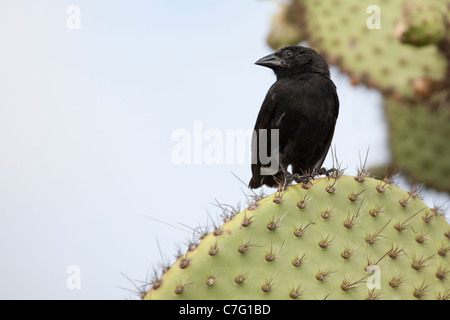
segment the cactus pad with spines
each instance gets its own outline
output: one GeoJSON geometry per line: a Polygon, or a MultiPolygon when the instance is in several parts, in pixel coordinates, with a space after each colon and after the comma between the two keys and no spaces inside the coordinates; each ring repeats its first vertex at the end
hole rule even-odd
{"type": "Polygon", "coordinates": [[[421,46],[438,43],[445,37],[445,14],[446,10],[444,1],[437,2],[433,1],[424,2],[424,1],[411,0],[403,3],[401,15],[396,24],[396,35],[401,42],[411,44],[417,46],[421,46]]]}
{"type": "Polygon", "coordinates": [[[296,45],[303,40],[305,40],[304,28],[299,21],[302,14],[301,10],[302,10],[298,2],[295,1],[288,4],[284,3],[280,3],[279,11],[274,16],[272,20],[272,27],[267,39],[268,45],[276,50],[288,45],[296,45]]]}
{"type": "MultiPolygon", "coordinates": [[[[403,1],[374,0],[369,3],[364,1],[340,0],[327,1],[313,0],[291,0],[299,9],[300,14],[297,19],[297,25],[302,27],[305,38],[309,45],[327,58],[331,64],[339,66],[342,71],[350,75],[353,84],[363,84],[376,89],[387,95],[391,95],[408,100],[417,98],[412,83],[418,79],[429,78],[436,82],[441,82],[446,76],[446,68],[448,61],[435,44],[445,37],[445,17],[449,18],[450,9],[441,1],[434,0],[430,1],[419,0],[403,5],[403,1]],[[379,10],[379,17],[376,12],[371,10],[375,5],[379,10]],[[371,24],[379,19],[379,29],[376,23],[371,24]],[[415,18],[420,16],[420,21],[415,18]]],[[[272,29],[278,28],[275,23],[272,29]]],[[[277,41],[277,47],[281,45],[277,41]]]]}
{"type": "Polygon", "coordinates": [[[309,185],[298,184],[260,200],[231,219],[203,238],[197,246],[191,247],[158,279],[153,282],[153,288],[145,295],[145,299],[450,299],[450,227],[443,216],[423,203],[415,192],[406,192],[387,182],[359,175],[315,180],[309,185]],[[370,286],[379,283],[379,288],[370,286]]]}
{"type": "Polygon", "coordinates": [[[429,186],[439,190],[450,192],[450,147],[448,139],[450,136],[450,105],[446,104],[433,106],[428,106],[421,102],[417,102],[413,104],[408,104],[402,103],[393,99],[386,99],[386,111],[389,127],[389,135],[392,158],[393,163],[398,167],[402,168],[403,172],[411,177],[416,181],[422,182],[429,186]]]}

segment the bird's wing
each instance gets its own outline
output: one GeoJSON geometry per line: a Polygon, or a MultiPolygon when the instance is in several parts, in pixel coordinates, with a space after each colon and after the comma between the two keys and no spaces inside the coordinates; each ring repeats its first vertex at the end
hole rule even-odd
{"type": "Polygon", "coordinates": [[[284,166],[291,164],[296,167],[297,171],[308,170],[321,165],[326,156],[334,134],[334,130],[339,108],[339,103],[335,85],[329,78],[317,73],[305,74],[303,78],[278,80],[271,88],[263,104],[255,127],[262,128],[279,129],[279,142],[280,160],[284,166]]]}
{"type": "Polygon", "coordinates": [[[277,101],[277,83],[275,83],[269,90],[263,102],[258,115],[257,118],[254,129],[256,130],[263,129],[267,129],[272,128],[272,121],[274,113],[276,109],[277,101]]]}
{"type": "MultiPolygon", "coordinates": [[[[271,145],[271,134],[270,129],[276,128],[274,121],[277,111],[277,106],[279,103],[279,94],[277,94],[278,81],[268,91],[260,109],[254,128],[253,137],[251,145],[252,155],[252,178],[249,184],[250,187],[255,188],[261,186],[263,177],[260,171],[262,165],[260,160],[258,144],[262,141],[266,141],[269,149],[271,145]]],[[[266,181],[264,182],[270,185],[270,182],[266,181]]],[[[276,185],[274,180],[272,184],[276,185]]]]}
{"type": "Polygon", "coordinates": [[[339,99],[337,94],[336,87],[330,79],[330,96],[334,97],[331,99],[326,99],[325,103],[329,104],[330,109],[333,112],[332,125],[326,136],[328,137],[324,140],[322,149],[323,153],[319,159],[314,166],[316,169],[320,169],[328,153],[334,135],[335,127],[337,121],[339,110],[339,99]]]}

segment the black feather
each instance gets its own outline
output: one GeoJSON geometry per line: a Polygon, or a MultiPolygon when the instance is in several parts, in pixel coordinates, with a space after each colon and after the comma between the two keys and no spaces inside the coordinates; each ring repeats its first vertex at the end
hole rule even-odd
{"type": "Polygon", "coordinates": [[[257,161],[252,161],[252,177],[249,184],[250,188],[257,188],[263,185],[274,187],[283,179],[288,167],[292,165],[292,174],[302,174],[321,168],[329,149],[333,136],[339,110],[339,102],[335,86],[329,75],[329,68],[325,59],[312,49],[299,46],[290,46],[282,49],[273,54],[258,61],[257,64],[272,68],[277,76],[277,80],[268,91],[259,113],[254,127],[256,138],[252,143],[252,158],[257,161]],[[267,129],[268,151],[272,144],[270,130],[279,129],[279,165],[277,173],[270,175],[261,174],[261,168],[271,166],[262,164],[259,145],[260,141],[264,142],[266,138],[260,129],[267,129]]]}

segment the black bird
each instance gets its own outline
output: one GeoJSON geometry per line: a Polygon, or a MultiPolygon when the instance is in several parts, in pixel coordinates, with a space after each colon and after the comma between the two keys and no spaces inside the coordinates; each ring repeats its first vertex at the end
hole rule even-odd
{"type": "Polygon", "coordinates": [[[271,68],[275,73],[277,80],[268,91],[257,118],[252,141],[252,177],[249,183],[249,188],[257,188],[262,186],[275,187],[284,181],[308,181],[311,175],[329,173],[322,166],[332,141],[339,110],[339,101],[335,85],[331,79],[327,61],[313,49],[300,46],[287,46],[276,52],[260,59],[255,64],[271,68]],[[272,137],[272,132],[278,132],[278,147],[272,137]],[[288,166],[292,166],[292,174],[288,170],[288,166]],[[274,166],[275,156],[279,157],[274,166]],[[270,168],[276,168],[272,171],[266,171],[270,168]]]}

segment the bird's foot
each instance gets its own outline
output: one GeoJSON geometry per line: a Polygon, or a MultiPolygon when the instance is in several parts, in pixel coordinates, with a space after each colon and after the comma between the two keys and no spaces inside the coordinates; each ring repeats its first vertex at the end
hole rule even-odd
{"type": "Polygon", "coordinates": [[[333,177],[338,177],[340,174],[340,170],[339,170],[335,168],[328,169],[324,167],[323,167],[319,169],[315,172],[317,176],[318,175],[324,175],[328,178],[333,177]]]}
{"type": "Polygon", "coordinates": [[[293,174],[290,174],[290,173],[285,176],[286,184],[286,185],[290,185],[294,180],[297,184],[298,183],[310,184],[312,182],[310,181],[314,179],[314,176],[310,175],[301,175],[297,173],[293,174]]]}

